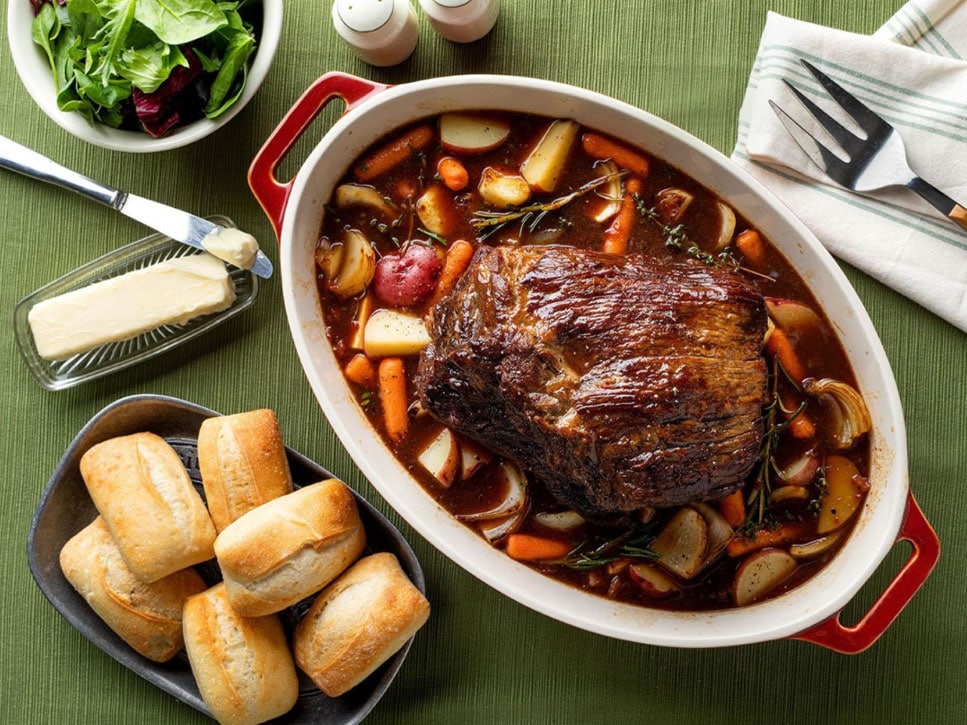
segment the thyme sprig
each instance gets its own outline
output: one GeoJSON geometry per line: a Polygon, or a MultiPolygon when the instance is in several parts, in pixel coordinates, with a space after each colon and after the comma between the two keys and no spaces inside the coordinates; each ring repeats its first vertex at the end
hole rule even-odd
{"type": "Polygon", "coordinates": [[[774,477],[781,477],[781,473],[775,461],[773,454],[778,442],[779,435],[805,410],[807,402],[804,398],[794,410],[785,406],[778,391],[779,376],[785,377],[798,391],[799,386],[785,371],[777,360],[773,360],[772,371],[770,377],[770,402],[764,409],[766,431],[763,437],[757,461],[756,472],[746,500],[747,518],[742,527],[743,534],[751,535],[766,522],[766,509],[769,497],[773,489],[774,477]]]}
{"type": "Polygon", "coordinates": [[[597,177],[568,193],[550,201],[525,205],[509,211],[476,210],[470,223],[477,229],[485,231],[479,238],[484,239],[502,229],[512,222],[521,220],[521,230],[534,231],[547,216],[551,212],[559,210],[576,199],[594,190],[613,179],[623,177],[627,172],[621,171],[615,173],[597,177]]]}
{"type": "Polygon", "coordinates": [[[591,542],[586,540],[578,544],[565,558],[563,563],[569,568],[577,570],[588,570],[609,564],[622,558],[651,559],[658,558],[657,554],[648,548],[657,535],[657,527],[651,523],[641,526],[636,526],[626,530],[614,537],[603,542],[591,542]]]}

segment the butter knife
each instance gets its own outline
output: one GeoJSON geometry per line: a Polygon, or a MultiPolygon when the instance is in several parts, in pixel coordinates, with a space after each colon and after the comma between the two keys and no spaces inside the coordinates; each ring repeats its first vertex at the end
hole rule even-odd
{"type": "MultiPolygon", "coordinates": [[[[202,218],[164,204],[110,187],[60,165],[39,153],[0,135],[0,167],[71,190],[85,197],[104,204],[141,223],[179,242],[204,250],[203,240],[209,235],[221,231],[222,227],[202,218]]],[[[260,250],[250,271],[261,277],[269,278],[273,271],[272,263],[260,250]]]]}

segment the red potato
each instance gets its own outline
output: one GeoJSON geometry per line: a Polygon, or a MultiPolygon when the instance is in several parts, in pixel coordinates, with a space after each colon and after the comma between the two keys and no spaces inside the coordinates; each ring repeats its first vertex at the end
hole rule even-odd
{"type": "Polygon", "coordinates": [[[442,270],[443,262],[435,249],[423,244],[410,244],[402,254],[390,254],[383,257],[377,262],[373,282],[373,289],[377,297],[386,304],[396,307],[414,307],[428,299],[435,289],[437,280],[442,270]]]}
{"type": "Polygon", "coordinates": [[[767,548],[748,555],[737,569],[733,585],[733,593],[737,606],[744,606],[765,598],[797,569],[797,562],[789,553],[781,549],[767,548]]]}
{"type": "Polygon", "coordinates": [[[659,568],[649,564],[640,563],[630,565],[628,569],[630,578],[647,596],[654,598],[663,598],[680,591],[681,587],[674,579],[659,568]]]}

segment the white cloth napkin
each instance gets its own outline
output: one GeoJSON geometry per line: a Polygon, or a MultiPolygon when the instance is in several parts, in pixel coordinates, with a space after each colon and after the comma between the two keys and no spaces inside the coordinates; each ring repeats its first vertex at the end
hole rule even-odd
{"type": "Polygon", "coordinates": [[[910,0],[873,36],[854,34],[769,13],[740,113],[738,139],[731,158],[774,192],[816,235],[830,252],[888,285],[967,332],[967,230],[962,229],[906,189],[861,195],[841,189],[815,166],[784,129],[767,103],[770,98],[807,126],[808,116],[783,82],[786,78],[831,113],[836,106],[798,60],[804,57],[890,122],[903,138],[913,171],[967,207],[967,59],[967,2],[960,0],[910,0]]]}

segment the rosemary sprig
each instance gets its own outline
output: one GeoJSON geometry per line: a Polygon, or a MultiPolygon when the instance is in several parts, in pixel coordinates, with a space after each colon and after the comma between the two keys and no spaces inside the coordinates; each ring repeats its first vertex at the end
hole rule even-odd
{"type": "Polygon", "coordinates": [[[621,558],[653,559],[659,556],[648,548],[657,534],[656,526],[649,524],[631,528],[608,540],[598,543],[584,541],[577,545],[564,559],[564,565],[574,570],[588,570],[609,564],[621,558]]]}
{"type": "Polygon", "coordinates": [[[449,246],[447,240],[440,235],[433,232],[422,227],[418,227],[417,231],[428,238],[431,241],[445,247],[449,246]]]}
{"type": "Polygon", "coordinates": [[[474,212],[471,225],[478,229],[486,230],[482,239],[494,233],[511,222],[522,220],[522,230],[526,228],[532,232],[546,217],[549,212],[558,210],[585,194],[594,190],[614,178],[624,176],[624,171],[595,178],[567,194],[548,202],[536,203],[522,206],[510,211],[501,211],[479,210],[474,212]]]}

